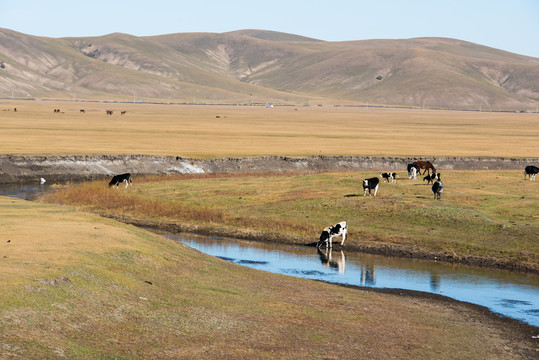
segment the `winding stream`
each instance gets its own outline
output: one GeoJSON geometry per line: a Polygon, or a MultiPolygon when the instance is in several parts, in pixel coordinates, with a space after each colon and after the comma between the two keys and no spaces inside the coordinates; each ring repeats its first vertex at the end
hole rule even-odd
{"type": "MultiPolygon", "coordinates": [[[[522,321],[534,326],[539,326],[539,275],[518,273],[509,271],[419,260],[396,258],[357,253],[348,253],[337,250],[329,252],[324,249],[320,251],[310,247],[286,246],[192,235],[163,235],[207,254],[229,261],[256,269],[293,276],[336,283],[377,288],[389,288],[419,291],[437,294],[486,307],[495,313],[522,321]]],[[[30,199],[38,193],[50,190],[49,185],[33,184],[16,184],[0,185],[0,195],[30,199]]]]}
{"type": "Polygon", "coordinates": [[[377,288],[401,289],[428,292],[487,307],[493,312],[525,322],[539,327],[539,275],[525,274],[508,271],[429,261],[388,257],[357,253],[347,253],[339,250],[327,251],[323,248],[320,252],[311,247],[285,246],[278,246],[249,241],[186,235],[164,235],[207,254],[229,261],[256,269],[293,276],[336,283],[377,288]]]}

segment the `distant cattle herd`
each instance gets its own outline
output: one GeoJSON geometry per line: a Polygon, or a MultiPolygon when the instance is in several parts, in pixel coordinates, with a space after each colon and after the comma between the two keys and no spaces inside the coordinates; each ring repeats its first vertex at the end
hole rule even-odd
{"type": "MultiPolygon", "coordinates": [[[[113,115],[114,111],[112,110],[105,110],[106,115],[113,115]]],[[[55,113],[59,113],[64,114],[64,112],[59,109],[54,109],[53,112],[55,113]]],[[[86,113],[86,111],[85,109],[81,109],[80,108],[79,113],[84,114],[86,113]]],[[[121,112],[120,110],[120,115],[124,115],[128,112],[124,110],[122,110],[121,112]]],[[[16,110],[17,109],[13,110],[16,111],[16,110]]]]}
{"type": "MultiPolygon", "coordinates": [[[[416,179],[417,173],[421,174],[421,170],[423,170],[423,176],[427,171],[427,175],[423,179],[423,181],[427,181],[427,184],[433,183],[432,188],[431,187],[435,199],[441,200],[441,195],[443,191],[443,185],[440,174],[430,161],[417,161],[407,165],[408,175],[409,179],[416,179]],[[432,174],[429,173],[432,169],[432,174]]],[[[376,196],[380,182],[377,177],[363,179],[363,183],[364,197],[368,192],[371,197],[371,195],[376,196]]],[[[380,174],[380,178],[384,179],[384,181],[396,183],[397,181],[397,173],[393,172],[384,172],[380,174]]],[[[538,169],[537,168],[528,166],[526,171],[534,172],[532,168],[538,169]]],[[[533,179],[535,179],[535,175],[533,175],[533,179]]]]}

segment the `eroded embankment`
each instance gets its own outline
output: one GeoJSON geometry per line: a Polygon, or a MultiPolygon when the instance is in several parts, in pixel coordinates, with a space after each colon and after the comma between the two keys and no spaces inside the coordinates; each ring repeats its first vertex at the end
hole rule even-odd
{"type": "MultiPolygon", "coordinates": [[[[291,157],[277,156],[238,158],[196,159],[168,156],[134,155],[52,155],[48,156],[0,155],[0,183],[23,182],[37,181],[41,177],[46,178],[48,182],[72,180],[87,180],[106,177],[119,173],[130,172],[135,176],[161,174],[226,173],[253,172],[349,171],[379,171],[390,170],[405,173],[407,164],[417,160],[429,160],[440,170],[519,170],[530,164],[539,164],[539,158],[530,158],[442,157],[427,158],[358,156],[321,156],[291,157]]],[[[362,245],[348,250],[401,257],[419,258],[482,266],[503,268],[511,270],[538,273],[535,264],[522,263],[496,258],[479,257],[449,253],[431,252],[411,247],[405,247],[382,243],[362,243],[362,245]]],[[[141,226],[173,232],[193,232],[201,234],[227,236],[267,242],[305,244],[304,239],[296,239],[277,237],[273,238],[267,234],[220,227],[212,228],[183,224],[154,223],[149,219],[135,219],[123,217],[117,220],[141,226]]]]}
{"type": "Polygon", "coordinates": [[[539,158],[456,157],[397,157],[375,156],[312,156],[298,157],[274,156],[234,158],[198,159],[169,156],[136,155],[0,155],[0,183],[27,182],[36,181],[41,177],[54,181],[79,180],[89,180],[129,172],[135,176],[161,174],[223,173],[244,172],[357,171],[406,171],[407,164],[419,160],[430,160],[438,170],[523,170],[525,166],[539,163],[539,158]]]}

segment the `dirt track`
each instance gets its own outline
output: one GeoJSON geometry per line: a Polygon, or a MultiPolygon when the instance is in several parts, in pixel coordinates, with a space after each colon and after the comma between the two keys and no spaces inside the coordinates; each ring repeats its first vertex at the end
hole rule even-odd
{"type": "Polygon", "coordinates": [[[41,177],[54,181],[65,180],[86,180],[106,177],[116,174],[129,172],[136,176],[155,174],[170,174],[252,172],[322,171],[366,171],[370,170],[406,172],[406,165],[417,160],[430,160],[438,170],[517,170],[531,164],[539,164],[539,158],[501,158],[479,157],[416,157],[338,156],[317,156],[297,157],[273,156],[238,158],[196,159],[168,156],[136,155],[0,155],[0,183],[27,182],[37,181],[41,177]]]}

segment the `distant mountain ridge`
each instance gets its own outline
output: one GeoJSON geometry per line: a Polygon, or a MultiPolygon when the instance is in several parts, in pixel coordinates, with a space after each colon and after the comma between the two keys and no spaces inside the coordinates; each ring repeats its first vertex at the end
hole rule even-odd
{"type": "Polygon", "coordinates": [[[310,102],[389,105],[463,109],[534,110],[539,103],[539,59],[520,55],[456,39],[438,38],[420,38],[396,40],[370,40],[329,42],[296,35],[264,30],[242,30],[225,33],[183,33],[144,37],[115,33],[98,37],[52,38],[32,36],[0,28],[0,97],[71,98],[101,100],[129,100],[134,97],[150,101],[231,103],[268,102],[298,104],[310,102]]]}

